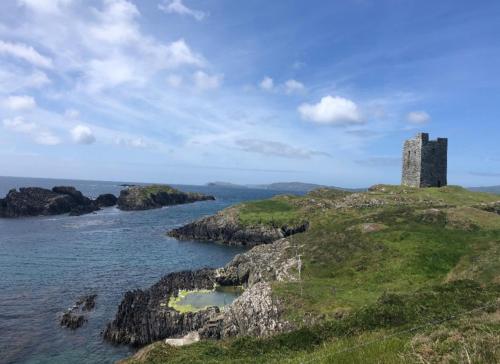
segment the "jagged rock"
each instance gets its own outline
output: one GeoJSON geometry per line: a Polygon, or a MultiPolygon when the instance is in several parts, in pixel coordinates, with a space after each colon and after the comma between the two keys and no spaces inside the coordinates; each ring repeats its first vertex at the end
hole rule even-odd
{"type": "Polygon", "coordinates": [[[74,306],[63,314],[60,321],[60,325],[74,330],[82,326],[88,319],[84,313],[93,310],[95,307],[95,303],[97,294],[92,294],[83,296],[77,300],[74,306]]]}
{"type": "Polygon", "coordinates": [[[259,282],[284,281],[294,281],[298,278],[296,272],[300,264],[298,260],[294,255],[293,248],[288,240],[284,239],[280,239],[272,244],[264,245],[259,245],[244,253],[236,255],[231,262],[226,265],[223,269],[219,270],[217,280],[223,285],[246,285],[251,286],[259,282]]]}
{"type": "Polygon", "coordinates": [[[82,326],[87,320],[84,315],[78,315],[71,312],[68,312],[64,313],[61,319],[60,325],[74,330],[82,326]]]}
{"type": "Polygon", "coordinates": [[[71,196],[78,205],[89,205],[91,202],[91,200],[83,195],[80,191],[76,190],[76,188],[71,186],[57,186],[52,188],[53,192],[58,194],[67,195],[71,196]]]}
{"type": "Polygon", "coordinates": [[[104,338],[110,342],[137,345],[144,345],[160,339],[185,335],[189,332],[198,330],[212,317],[220,312],[217,307],[212,307],[196,312],[180,313],[167,305],[171,295],[176,296],[181,289],[189,290],[200,289],[212,289],[216,281],[214,269],[203,269],[194,272],[190,271],[171,273],[167,275],[149,289],[130,291],[125,294],[114,320],[108,324],[104,332],[104,338]]]}
{"type": "Polygon", "coordinates": [[[97,294],[89,294],[91,295],[84,296],[77,301],[76,304],[77,306],[81,306],[82,311],[89,311],[94,309],[95,307],[96,302],[97,294]]]}
{"type": "Polygon", "coordinates": [[[121,210],[143,210],[159,208],[165,206],[181,204],[209,200],[216,200],[213,196],[206,195],[198,193],[184,192],[178,190],[166,185],[153,185],[151,186],[136,186],[125,189],[121,191],[117,202],[118,206],[121,210]]]}
{"type": "Polygon", "coordinates": [[[293,326],[287,321],[283,319],[282,306],[279,301],[273,298],[270,284],[266,282],[258,282],[248,289],[230,305],[224,313],[221,338],[236,336],[251,336],[264,337],[291,330],[293,326]]]}
{"type": "Polygon", "coordinates": [[[76,213],[87,213],[95,210],[92,201],[81,194],[81,192],[72,187],[55,187],[51,190],[35,187],[29,187],[25,188],[20,188],[19,191],[15,189],[10,190],[6,197],[0,203],[0,217],[12,218],[29,216],[50,215],[54,215],[68,213],[72,211],[76,213]]]}
{"type": "Polygon", "coordinates": [[[178,228],[174,229],[167,233],[170,236],[183,240],[207,240],[219,242],[232,245],[244,245],[251,246],[261,244],[267,244],[293,234],[306,231],[308,227],[307,222],[294,226],[284,226],[280,228],[269,226],[244,226],[239,223],[236,209],[226,209],[214,215],[203,218],[178,228]]]}
{"type": "Polygon", "coordinates": [[[217,270],[209,269],[172,273],[167,275],[149,289],[130,291],[125,294],[114,320],[108,324],[104,334],[105,339],[112,342],[136,345],[143,345],[162,339],[181,336],[198,329],[202,338],[220,338],[224,336],[251,335],[268,335],[290,329],[291,325],[281,317],[280,303],[272,298],[268,281],[292,281],[298,278],[297,272],[300,262],[295,256],[289,241],[282,239],[272,244],[257,246],[248,251],[237,256],[225,267],[217,270]],[[196,312],[180,313],[167,305],[171,295],[176,296],[180,290],[211,289],[217,283],[223,285],[245,285],[249,288],[222,313],[216,306],[196,312]],[[252,315],[256,316],[252,324],[252,315]]]}
{"type": "Polygon", "coordinates": [[[95,204],[99,207],[108,207],[115,206],[117,203],[117,197],[112,194],[100,194],[95,200],[95,204]]]}

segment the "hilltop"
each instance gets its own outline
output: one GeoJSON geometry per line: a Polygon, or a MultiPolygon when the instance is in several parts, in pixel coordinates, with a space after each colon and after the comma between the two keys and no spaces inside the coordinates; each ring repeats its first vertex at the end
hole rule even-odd
{"type": "Polygon", "coordinates": [[[359,192],[367,190],[365,189],[357,189],[336,187],[332,186],[328,186],[310,183],[298,182],[278,182],[267,184],[256,184],[240,185],[228,182],[223,182],[219,181],[217,182],[213,182],[207,183],[207,186],[217,186],[233,188],[249,188],[262,189],[282,192],[297,193],[307,193],[316,189],[323,188],[327,188],[336,189],[354,192],[359,192]]]}
{"type": "MultiPolygon", "coordinates": [[[[500,360],[500,258],[500,197],[491,194],[474,192],[455,186],[422,189],[378,184],[362,194],[325,188],[313,191],[304,196],[277,196],[268,200],[242,203],[176,230],[171,235],[207,238],[229,244],[256,245],[260,236],[277,235],[237,257],[223,269],[198,274],[208,275],[222,284],[243,284],[246,290],[229,308],[208,319],[209,327],[200,322],[202,337],[218,337],[222,340],[206,340],[178,349],[159,341],[146,347],[128,361],[132,363],[233,362],[332,362],[341,363],[364,362],[468,362],[494,362],[500,360]]],[[[140,297],[161,297],[161,290],[145,291],[140,297]]],[[[128,320],[116,317],[114,334],[120,335],[120,323],[128,320]]],[[[127,316],[130,311],[125,301],[120,306],[127,316]]],[[[155,301],[149,300],[146,306],[149,311],[155,301]]],[[[128,300],[137,301],[131,292],[128,300]]]]}

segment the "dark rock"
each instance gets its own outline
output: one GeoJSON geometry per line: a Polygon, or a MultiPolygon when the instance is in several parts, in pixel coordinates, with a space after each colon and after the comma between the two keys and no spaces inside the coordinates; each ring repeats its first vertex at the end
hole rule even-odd
{"type": "Polygon", "coordinates": [[[101,209],[96,204],[92,203],[90,204],[86,205],[79,205],[71,209],[70,213],[68,214],[71,216],[80,216],[86,214],[92,213],[101,209]]]}
{"type": "Polygon", "coordinates": [[[68,186],[57,186],[52,188],[52,191],[58,194],[67,195],[71,196],[77,204],[82,205],[87,205],[91,203],[91,200],[83,195],[83,194],[74,187],[68,186]]]}
{"type": "Polygon", "coordinates": [[[201,269],[203,270],[171,273],[167,275],[149,289],[130,291],[125,294],[114,320],[108,324],[104,332],[104,338],[110,342],[137,345],[144,345],[163,338],[181,336],[201,328],[212,317],[219,313],[219,308],[213,307],[196,312],[180,313],[167,305],[169,299],[172,295],[176,296],[181,289],[189,290],[200,289],[213,289],[216,279],[215,271],[210,269],[201,269]]]}
{"type": "Polygon", "coordinates": [[[95,199],[95,203],[96,203],[98,207],[108,207],[115,206],[117,203],[117,197],[112,194],[101,194],[95,199]]]}
{"type": "Polygon", "coordinates": [[[64,313],[61,319],[60,325],[74,330],[82,326],[87,320],[85,316],[72,313],[73,312],[68,312],[64,313]]]}
{"type": "Polygon", "coordinates": [[[55,187],[51,190],[35,187],[20,188],[19,191],[15,189],[10,190],[6,197],[0,201],[0,217],[12,218],[19,217],[62,214],[66,213],[79,214],[92,212],[98,209],[89,198],[85,197],[81,192],[72,187],[62,187],[55,187]]]}
{"type": "Polygon", "coordinates": [[[80,297],[76,302],[74,306],[63,314],[60,321],[60,325],[74,330],[82,326],[88,319],[85,314],[87,311],[87,313],[95,308],[96,294],[91,294],[80,297]]]}
{"type": "Polygon", "coordinates": [[[215,200],[215,197],[197,193],[191,193],[183,192],[166,185],[154,185],[150,186],[137,186],[125,189],[121,191],[117,202],[118,206],[121,210],[145,210],[159,208],[165,206],[189,203],[198,201],[215,200]]]}
{"type": "Polygon", "coordinates": [[[77,306],[81,306],[82,311],[89,311],[94,309],[95,307],[95,303],[97,296],[97,294],[91,294],[81,297],[76,303],[77,306]]]}

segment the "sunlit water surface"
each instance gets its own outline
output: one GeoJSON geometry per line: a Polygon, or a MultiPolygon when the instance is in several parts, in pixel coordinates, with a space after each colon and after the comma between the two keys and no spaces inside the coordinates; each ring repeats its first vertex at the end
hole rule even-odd
{"type": "MultiPolygon", "coordinates": [[[[272,191],[198,186],[176,186],[186,191],[196,191],[215,195],[217,200],[169,207],[148,211],[124,212],[114,208],[108,208],[93,214],[78,217],[60,216],[12,219],[0,219],[0,363],[111,363],[134,352],[126,346],[114,346],[102,341],[101,333],[108,321],[112,320],[125,291],[137,288],[147,288],[168,272],[224,265],[243,249],[204,242],[186,241],[180,242],[165,235],[166,231],[244,200],[267,198],[277,193],[272,191]],[[73,331],[59,327],[59,319],[62,312],[73,304],[78,297],[86,293],[98,293],[96,308],[83,328],[73,331]]],[[[51,187],[55,185],[73,185],[88,196],[95,197],[102,193],[118,194],[123,187],[116,182],[77,181],[0,177],[0,196],[4,196],[11,188],[25,186],[51,187]]],[[[220,296],[221,300],[233,298],[220,296]]]]}

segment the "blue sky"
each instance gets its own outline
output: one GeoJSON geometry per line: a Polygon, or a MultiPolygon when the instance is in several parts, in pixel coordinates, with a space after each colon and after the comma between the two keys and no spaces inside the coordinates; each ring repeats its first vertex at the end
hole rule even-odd
{"type": "Polygon", "coordinates": [[[500,185],[500,3],[496,1],[352,1],[116,0],[7,0],[0,2],[0,175],[202,184],[211,181],[229,181],[237,183],[264,183],[276,181],[299,181],[357,187],[380,183],[399,183],[402,141],[420,131],[449,139],[449,183],[467,185],[500,185]]]}

